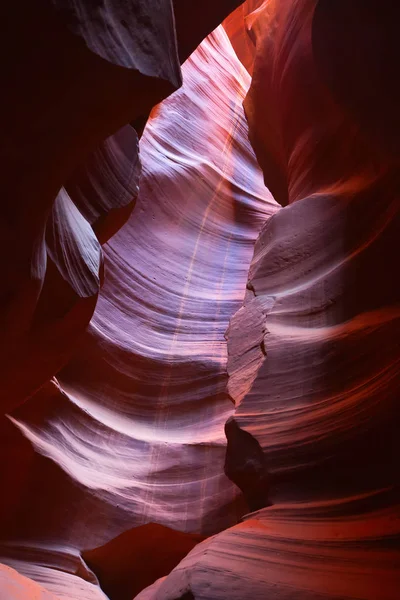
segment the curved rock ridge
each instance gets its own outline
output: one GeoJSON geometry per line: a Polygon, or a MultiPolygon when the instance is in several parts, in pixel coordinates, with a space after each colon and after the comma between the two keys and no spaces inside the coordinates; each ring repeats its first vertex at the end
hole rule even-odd
{"type": "MultiPolygon", "coordinates": [[[[138,203],[128,224],[106,247],[107,277],[84,349],[59,376],[62,387],[78,407],[86,411],[104,427],[123,436],[132,453],[133,463],[126,459],[120,473],[125,505],[142,520],[155,520],[180,529],[209,532],[224,525],[218,523],[224,503],[232,501],[232,492],[218,469],[224,453],[223,424],[231,408],[224,391],[226,352],[223,334],[230,316],[242,298],[253,241],[263,221],[277,209],[263,186],[248,142],[241,104],[250,80],[235,57],[224,31],[220,29],[205,41],[184,66],[185,85],[158,108],[141,141],[141,158],[144,166],[138,203]],[[164,474],[180,485],[178,505],[170,500],[166,506],[167,489],[160,490],[158,482],[164,474]],[[190,509],[179,506],[181,501],[190,502],[190,509]],[[223,103],[216,92],[224,89],[223,103]],[[200,494],[196,482],[198,477],[202,480],[200,494]],[[124,479],[133,481],[125,491],[124,479]],[[142,458],[137,469],[138,453],[142,458]]],[[[83,446],[78,440],[70,446],[71,460],[67,467],[72,475],[79,478],[83,446]]],[[[92,476],[99,486],[102,469],[97,466],[92,476]]],[[[118,462],[112,459],[113,471],[118,474],[118,462]]]]}
{"type": "Polygon", "coordinates": [[[33,581],[20,575],[16,570],[4,565],[0,565],[0,598],[3,600],[58,600],[55,596],[43,588],[33,581]]]}
{"type": "Polygon", "coordinates": [[[130,600],[134,594],[146,600],[398,600],[400,585],[400,458],[398,392],[400,381],[400,284],[397,272],[399,217],[399,84],[398,3],[372,0],[247,0],[191,54],[200,41],[239,1],[190,3],[178,0],[88,2],[73,0],[25,0],[2,10],[0,49],[14,59],[3,69],[4,109],[0,115],[4,202],[0,225],[2,347],[0,351],[1,405],[6,411],[30,399],[0,419],[1,461],[0,472],[0,554],[0,597],[83,600],[130,600]],[[138,129],[143,170],[139,189],[138,137],[129,122],[138,129]]]}
{"type": "Polygon", "coordinates": [[[225,600],[227,596],[233,600],[263,600],[268,598],[279,600],[343,600],[349,598],[360,600],[395,600],[398,596],[398,587],[400,583],[400,556],[393,543],[399,537],[398,515],[399,505],[391,507],[383,506],[373,512],[363,514],[368,497],[360,497],[347,504],[295,504],[266,509],[251,515],[243,522],[199,544],[172,572],[136,596],[136,600],[178,600],[185,598],[199,600],[225,600]],[[370,525],[367,529],[365,518],[370,525]]]}
{"type": "Polygon", "coordinates": [[[104,244],[126,221],[132,210],[139,191],[139,183],[141,171],[138,137],[136,132],[131,125],[126,125],[99,145],[85,162],[75,169],[64,187],[84,217],[92,226],[100,243],[104,244]]]}
{"type": "Polygon", "coordinates": [[[362,190],[361,199],[347,203],[345,195],[328,195],[305,198],[275,215],[263,231],[257,243],[249,280],[255,295],[235,318],[236,330],[232,330],[229,346],[241,347],[243,338],[236,333],[245,329],[251,318],[254,325],[253,337],[263,338],[266,357],[255,345],[251,352],[257,357],[251,361],[248,354],[239,359],[233,355],[233,378],[253,382],[243,397],[231,392],[238,403],[234,420],[259,441],[270,468],[280,482],[276,498],[285,499],[287,493],[309,497],[339,496],[384,487],[398,482],[397,391],[399,380],[399,354],[398,339],[400,323],[399,286],[385,266],[379,272],[378,265],[385,265],[395,252],[399,219],[396,213],[397,198],[387,193],[385,202],[368,204],[371,191],[362,190]],[[377,266],[374,287],[370,287],[370,265],[377,266]],[[258,322],[254,317],[262,306],[265,317],[258,322]],[[358,239],[348,228],[361,233],[358,239]]]}
{"type": "Polygon", "coordinates": [[[137,195],[140,170],[137,135],[129,125],[106,139],[85,164],[75,171],[66,187],[61,189],[55,199],[50,212],[43,221],[43,230],[38,240],[33,240],[34,254],[26,264],[21,274],[17,269],[13,274],[15,283],[20,289],[9,308],[5,325],[5,341],[9,340],[10,347],[2,343],[3,355],[2,368],[4,372],[2,387],[3,408],[9,408],[30,396],[44,381],[61,367],[71,354],[77,340],[87,325],[94,310],[101,282],[103,261],[99,240],[104,242],[126,219],[137,195]],[[18,359],[18,372],[24,376],[15,377],[15,364],[18,359]],[[36,286],[36,296],[31,295],[32,286],[36,286]]]}
{"type": "MultiPolygon", "coordinates": [[[[5,540],[21,550],[26,545],[40,554],[42,547],[68,546],[72,553],[102,545],[125,530],[154,521],[178,530],[209,535],[235,523],[244,509],[239,492],[223,473],[225,450],[224,424],[234,408],[226,392],[226,342],[224,335],[230,317],[242,303],[255,240],[264,222],[279,208],[265,187],[248,139],[242,103],[251,79],[235,54],[222,26],[207,38],[183,66],[184,86],[155,109],[139,144],[143,169],[137,203],[125,226],[104,246],[105,278],[92,322],[72,361],[45,387],[4,421],[10,454],[20,470],[4,465],[3,472],[16,490],[15,503],[8,499],[8,514],[4,524],[5,540]]],[[[95,157],[77,183],[65,185],[71,196],[92,223],[100,221],[104,205],[100,202],[92,212],[92,198],[102,174],[102,161],[113,161],[113,145],[95,157]]],[[[46,576],[55,590],[63,560],[55,550],[46,576]]],[[[38,569],[36,579],[41,582],[43,573],[38,569]]],[[[25,573],[22,559],[17,568],[25,573]]],[[[68,590],[56,592],[61,598],[68,590]]],[[[110,180],[110,194],[115,184],[110,180]]]]}
{"type": "Polygon", "coordinates": [[[247,0],[228,16],[223,23],[223,25],[229,37],[233,47],[239,59],[252,76],[253,68],[256,52],[255,40],[252,31],[253,24],[257,17],[259,11],[263,10],[262,4],[265,4],[265,0],[247,0]]]}
{"type": "MultiPolygon", "coordinates": [[[[230,345],[233,349],[244,342],[236,333],[254,323],[252,352],[242,353],[242,361],[232,350],[231,377],[251,381],[251,387],[238,395],[238,387],[230,392],[238,404],[235,414],[235,421],[257,439],[263,449],[271,469],[281,479],[286,491],[297,495],[298,479],[302,479],[301,494],[339,497],[398,484],[397,462],[398,458],[396,392],[398,386],[400,287],[388,266],[396,252],[399,221],[397,158],[384,155],[380,147],[365,142],[365,133],[346,109],[334,101],[320,78],[320,70],[315,65],[311,40],[315,2],[304,0],[296,3],[268,4],[263,19],[267,38],[259,40],[253,82],[245,102],[252,137],[258,136],[256,145],[261,161],[269,161],[264,174],[267,179],[272,165],[278,163],[270,153],[280,138],[280,147],[286,149],[288,197],[291,204],[268,220],[257,242],[247,284],[254,296],[249,295],[242,310],[234,317],[230,345]],[[275,140],[267,139],[265,105],[280,106],[281,128],[275,140]],[[297,96],[296,110],[288,121],[290,99],[297,96]],[[266,355],[262,360],[256,343],[261,339],[266,355]],[[327,160],[331,152],[339,152],[334,162],[327,160]],[[314,140],[319,143],[304,145],[304,140],[314,140]],[[310,85],[306,89],[303,84],[305,77],[310,85]]],[[[362,26],[354,35],[363,36],[362,26]]]]}
{"type": "MultiPolygon", "coordinates": [[[[346,23],[343,3],[321,3],[329,15],[338,10],[332,22],[316,11],[317,0],[272,0],[261,7],[251,29],[257,46],[252,83],[244,103],[251,139],[267,185],[284,208],[268,219],[256,243],[244,304],[231,320],[228,332],[228,390],[237,408],[227,424],[228,447],[225,468],[228,475],[241,487],[253,508],[264,499],[266,507],[247,516],[244,522],[213,537],[196,547],[169,575],[138,595],[139,600],[222,599],[227,597],[240,599],[361,600],[397,600],[400,581],[399,476],[399,384],[400,288],[393,261],[398,256],[399,200],[398,154],[393,151],[393,140],[399,139],[399,129],[387,130],[387,71],[374,68],[388,53],[384,44],[370,48],[371,20],[361,11],[346,23]],[[361,64],[374,56],[374,65],[363,67],[377,101],[373,108],[365,86],[352,85],[348,94],[340,79],[340,70],[327,51],[337,40],[346,56],[361,64]],[[372,121],[365,127],[366,113],[372,121]],[[361,55],[352,53],[359,46],[361,55]]],[[[379,22],[390,43],[395,4],[379,22]]],[[[365,3],[365,10],[380,10],[376,3],[365,3]]],[[[398,49],[391,60],[398,64],[398,49]]]]}
{"type": "Polygon", "coordinates": [[[89,231],[82,237],[85,226],[66,198],[63,187],[90,222],[97,220],[98,239],[103,242],[116,232],[129,215],[129,206],[137,192],[138,160],[136,154],[137,142],[126,123],[140,121],[158,103],[182,84],[180,64],[200,42],[240,2],[231,0],[209,6],[200,20],[169,0],[158,0],[154,2],[111,0],[107,2],[83,2],[79,0],[23,0],[5,6],[2,12],[0,44],[4,92],[0,119],[3,209],[0,222],[2,289],[0,301],[2,337],[0,352],[1,376],[0,409],[6,413],[30,396],[57,372],[66,361],[93,313],[99,287],[99,281],[70,286],[72,269],[81,268],[87,274],[86,259],[90,260],[92,274],[99,280],[99,259],[89,256],[95,244],[89,231]],[[49,228],[61,236],[52,243],[59,246],[57,260],[47,252],[44,240],[49,228]],[[59,269],[61,254],[70,264],[59,269]],[[50,310],[48,320],[43,306],[50,310]],[[71,224],[79,233],[72,233],[71,224]]]}
{"type": "Polygon", "coordinates": [[[84,580],[79,574],[73,574],[60,570],[55,573],[53,569],[43,565],[40,559],[36,565],[25,561],[7,559],[12,568],[0,564],[0,600],[58,600],[62,598],[68,600],[108,600],[107,596],[103,593],[98,584],[84,580]],[[2,569],[9,569],[15,575],[11,581],[8,575],[6,579],[1,576],[2,569]],[[41,586],[34,580],[40,579],[41,586]]]}
{"type": "MultiPolygon", "coordinates": [[[[117,51],[106,61],[93,46],[90,51],[80,36],[68,32],[68,16],[54,10],[49,2],[42,0],[33,4],[27,0],[17,4],[11,2],[2,12],[0,41],[4,90],[1,120],[2,139],[1,148],[3,207],[1,221],[1,260],[2,280],[1,313],[3,335],[0,354],[2,384],[0,394],[1,410],[7,411],[28,397],[60,368],[70,354],[72,345],[88,323],[93,312],[99,287],[100,251],[91,231],[62,188],[74,170],[96,146],[126,123],[146,111],[179,86],[181,80],[168,82],[154,75],[144,76],[140,70],[120,67],[117,51]],[[46,246],[46,235],[54,238],[46,246]]],[[[86,34],[94,43],[96,27],[107,22],[113,9],[122,3],[110,2],[99,17],[86,23],[86,34]]],[[[173,24],[164,23],[163,27],[174,37],[173,24]]],[[[109,32],[117,38],[118,24],[114,22],[109,32]]],[[[161,46],[160,35],[153,35],[154,43],[161,46]]],[[[180,71],[175,47],[175,70],[180,71]]],[[[153,56],[150,49],[145,55],[153,56]]]]}
{"type": "Polygon", "coordinates": [[[150,3],[139,0],[128,2],[122,0],[107,2],[83,2],[79,0],[51,0],[56,12],[75,35],[83,40],[88,49],[110,63],[171,84],[176,90],[182,83],[178,52],[178,47],[174,19],[174,10],[171,0],[154,0],[150,3]]]}
{"type": "MultiPolygon", "coordinates": [[[[8,307],[3,314],[4,336],[2,340],[2,372],[1,401],[3,409],[9,409],[31,395],[52,373],[60,368],[71,353],[78,337],[86,326],[93,312],[99,290],[102,266],[102,256],[100,246],[92,228],[62,188],[55,200],[51,213],[44,224],[40,239],[34,241],[35,253],[20,269],[16,268],[12,276],[18,291],[3,297],[8,307]]],[[[6,277],[6,289],[11,281],[6,277]]]]}

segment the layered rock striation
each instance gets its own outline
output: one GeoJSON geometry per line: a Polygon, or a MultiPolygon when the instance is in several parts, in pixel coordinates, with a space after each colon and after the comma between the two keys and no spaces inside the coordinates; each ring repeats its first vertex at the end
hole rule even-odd
{"type": "Polygon", "coordinates": [[[209,3],[166,2],[86,3],[68,0],[27,6],[23,20],[15,7],[6,13],[11,29],[1,40],[19,60],[5,72],[7,111],[3,112],[4,144],[3,290],[2,403],[6,415],[0,422],[2,456],[0,514],[1,546],[0,598],[147,600],[398,600],[400,573],[398,398],[399,377],[400,287],[396,274],[399,222],[398,84],[394,74],[399,63],[396,33],[399,9],[389,1],[383,10],[374,0],[279,0],[209,3]]]}

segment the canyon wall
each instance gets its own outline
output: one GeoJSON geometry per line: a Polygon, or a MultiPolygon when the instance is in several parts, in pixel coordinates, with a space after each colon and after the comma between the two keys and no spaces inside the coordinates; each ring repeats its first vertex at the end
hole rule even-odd
{"type": "Polygon", "coordinates": [[[14,8],[7,12],[15,34],[5,40],[15,51],[24,76],[17,79],[15,66],[6,73],[9,111],[4,114],[4,179],[9,200],[2,220],[4,276],[1,314],[4,319],[0,481],[5,492],[0,501],[0,599],[220,600],[397,600],[400,583],[399,427],[400,285],[397,277],[399,217],[399,143],[396,23],[399,11],[394,2],[381,9],[373,0],[278,0],[208,3],[163,2],[87,3],[66,0],[27,8],[23,20],[14,8]],[[28,110],[23,107],[34,80],[28,110]]]}

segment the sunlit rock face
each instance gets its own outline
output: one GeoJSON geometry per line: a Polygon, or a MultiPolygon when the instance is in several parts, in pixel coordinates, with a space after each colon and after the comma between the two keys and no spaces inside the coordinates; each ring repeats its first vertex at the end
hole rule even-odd
{"type": "Polygon", "coordinates": [[[24,600],[27,598],[35,598],[38,600],[56,600],[55,596],[50,593],[36,583],[22,576],[15,570],[3,565],[0,565],[0,592],[2,598],[12,600],[24,600]]]}
{"type": "MultiPolygon", "coordinates": [[[[330,61],[328,52],[338,48],[354,66],[363,62],[346,44],[368,46],[374,5],[358,3],[358,16],[346,5],[303,0],[297,1],[265,2],[254,22],[256,53],[252,83],[244,104],[249,124],[249,132],[267,184],[284,208],[267,221],[256,243],[244,306],[232,317],[228,331],[228,390],[237,407],[226,428],[228,443],[225,471],[249,497],[253,511],[264,500],[264,508],[245,517],[244,522],[198,545],[167,578],[160,580],[137,598],[173,600],[186,596],[197,600],[235,598],[323,600],[340,598],[397,600],[400,582],[398,395],[399,380],[400,286],[393,272],[393,256],[398,257],[399,207],[398,154],[394,150],[399,133],[386,127],[393,100],[384,94],[393,84],[371,63],[374,112],[363,80],[365,65],[360,73],[360,90],[353,83],[347,93],[340,80],[339,59],[330,61]],[[365,114],[373,120],[366,126],[365,114]]],[[[394,48],[391,22],[396,14],[390,12],[376,24],[380,43],[372,52],[384,58],[394,48]]]]}
{"type": "Polygon", "coordinates": [[[66,363],[93,313],[100,286],[102,264],[100,244],[117,231],[127,218],[137,191],[140,168],[134,135],[127,123],[143,124],[152,107],[179,87],[182,81],[180,65],[209,33],[239,4],[241,0],[197,4],[190,14],[180,0],[131,1],[90,2],[75,0],[24,0],[4,8],[1,21],[2,109],[0,120],[2,135],[1,152],[3,209],[0,223],[2,288],[0,303],[2,338],[0,349],[1,378],[0,411],[9,411],[34,393],[66,363]],[[93,221],[98,221],[95,238],[92,230],[93,221]]]}
{"type": "MultiPolygon", "coordinates": [[[[216,29],[183,66],[184,86],[154,110],[140,143],[142,170],[139,197],[126,225],[104,246],[104,283],[88,333],[81,340],[73,359],[52,381],[2,423],[13,467],[5,464],[2,476],[16,496],[6,499],[7,516],[4,520],[3,561],[42,583],[59,596],[70,598],[68,589],[60,587],[60,572],[82,576],[78,553],[100,546],[128,529],[153,521],[182,532],[210,535],[236,523],[246,509],[237,487],[224,474],[226,443],[224,424],[235,409],[226,390],[227,343],[224,336],[230,318],[242,304],[254,243],[263,224],[278,208],[265,185],[250,143],[242,104],[251,79],[233,50],[224,28],[216,29]],[[46,563],[46,579],[40,567],[46,563]]],[[[78,172],[66,185],[69,194],[85,206],[85,215],[98,233],[110,195],[120,199],[118,172],[109,161],[116,157],[122,170],[126,155],[122,131],[118,148],[110,142],[106,151],[98,152],[84,172],[78,172]],[[93,211],[90,199],[107,184],[107,192],[93,211]],[[100,180],[108,168],[115,179],[100,180]]]]}
{"type": "Polygon", "coordinates": [[[8,111],[4,124],[4,185],[13,191],[3,221],[4,262],[2,391],[6,415],[0,421],[1,466],[0,529],[0,599],[93,600],[319,600],[399,600],[400,578],[398,390],[399,385],[400,287],[397,275],[399,207],[398,47],[396,30],[399,8],[392,2],[383,11],[374,0],[280,0],[189,3],[182,1],[84,3],[56,0],[36,12],[29,3],[23,24],[16,9],[10,9],[11,30],[0,43],[15,49],[29,81],[5,71],[8,111]],[[32,88],[31,103],[25,111],[26,90],[32,88]]]}
{"type": "MultiPolygon", "coordinates": [[[[123,3],[111,2],[96,15],[80,15],[45,0],[33,3],[27,0],[4,8],[1,24],[1,47],[3,82],[1,125],[2,137],[1,150],[3,207],[1,221],[1,269],[2,275],[1,318],[2,339],[0,348],[1,378],[0,404],[3,412],[11,409],[31,395],[59,369],[71,353],[94,310],[100,282],[101,258],[100,246],[81,209],[81,198],[77,202],[61,189],[77,167],[84,169],[83,163],[95,148],[126,123],[147,111],[157,102],[179,87],[181,78],[171,2],[158,2],[165,14],[154,19],[151,9],[145,10],[140,28],[140,35],[153,50],[135,54],[135,61],[122,43],[111,46],[102,34],[106,31],[109,38],[120,41],[122,24],[114,19],[114,13],[123,3]]],[[[139,172],[126,174],[122,164],[116,169],[122,176],[119,182],[132,202],[139,172]]],[[[106,211],[120,208],[121,202],[114,206],[110,195],[106,205],[98,198],[90,199],[95,212],[98,201],[106,211]]],[[[132,11],[125,16],[125,26],[132,31],[137,30],[133,7],[141,3],[132,2],[132,11]]],[[[121,138],[104,144],[119,145],[121,138]]],[[[131,165],[137,164],[137,158],[129,156],[131,165]]],[[[132,38],[140,45],[137,35],[132,38]]],[[[134,141],[130,153],[136,149],[134,141]]]]}

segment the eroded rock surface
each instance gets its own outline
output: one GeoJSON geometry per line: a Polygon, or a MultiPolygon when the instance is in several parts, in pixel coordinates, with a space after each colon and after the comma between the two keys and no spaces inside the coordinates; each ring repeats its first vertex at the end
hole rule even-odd
{"type": "MultiPolygon", "coordinates": [[[[391,32],[396,9],[379,16],[378,37],[382,42],[371,50],[372,12],[380,10],[375,3],[358,4],[358,13],[338,2],[338,7],[309,0],[268,2],[257,11],[252,31],[257,47],[251,87],[245,101],[251,139],[268,186],[284,208],[269,219],[257,240],[243,307],[236,313],[227,332],[229,391],[237,407],[226,428],[234,440],[226,471],[250,497],[263,477],[270,477],[264,508],[246,517],[244,522],[198,545],[170,575],[139,595],[140,599],[176,600],[186,593],[199,600],[267,598],[317,600],[344,598],[397,600],[400,581],[399,477],[398,408],[400,311],[400,285],[392,270],[394,256],[398,257],[399,203],[398,153],[392,148],[400,130],[388,132],[386,123],[392,100],[385,97],[392,82],[384,79],[390,70],[364,66],[360,80],[367,71],[375,103],[373,108],[365,85],[352,85],[348,95],[340,84],[339,53],[330,64],[328,48],[343,46],[354,65],[378,56],[384,62],[388,47],[395,49],[391,32]],[[319,28],[330,32],[327,38],[320,35],[319,28]],[[353,53],[358,41],[361,54],[353,53]]],[[[390,59],[398,64],[398,51],[390,59]]]]}
{"type": "Polygon", "coordinates": [[[127,600],[135,594],[142,600],[397,600],[400,587],[399,421],[400,287],[396,276],[399,222],[399,163],[397,3],[380,6],[375,1],[247,0],[195,50],[202,39],[240,2],[189,3],[182,1],[82,3],[70,0],[9,8],[1,41],[3,53],[17,57],[13,68],[4,71],[6,111],[2,113],[5,199],[2,228],[2,405],[9,413],[0,422],[2,456],[0,512],[1,561],[0,596],[78,600],[127,600]]]}
{"type": "Polygon", "coordinates": [[[56,597],[36,583],[22,576],[16,571],[13,569],[4,565],[0,565],[0,598],[3,600],[57,600],[56,597]]]}
{"type": "MultiPolygon", "coordinates": [[[[41,556],[46,551],[46,586],[57,591],[67,557],[104,544],[122,532],[153,521],[180,531],[209,535],[235,523],[245,509],[240,492],[223,473],[226,446],[224,425],[234,408],[226,391],[226,341],[224,336],[230,317],[242,304],[254,242],[265,220],[278,209],[265,186],[248,138],[242,103],[250,83],[249,75],[236,56],[222,27],[206,40],[183,66],[184,86],[154,110],[140,143],[142,170],[138,200],[127,223],[104,247],[104,283],[91,324],[72,361],[50,383],[4,421],[13,468],[5,464],[2,475],[16,495],[7,499],[8,513],[4,518],[3,561],[19,560],[18,570],[36,571],[38,581],[42,581],[41,556]]],[[[66,186],[68,193],[83,205],[96,230],[103,219],[103,205],[100,201],[92,212],[91,204],[97,184],[103,188],[104,163],[113,169],[115,154],[123,151],[121,140],[96,153],[66,186]]],[[[118,183],[108,178],[107,199],[118,183]]],[[[130,173],[118,159],[124,178],[130,173]]]]}

